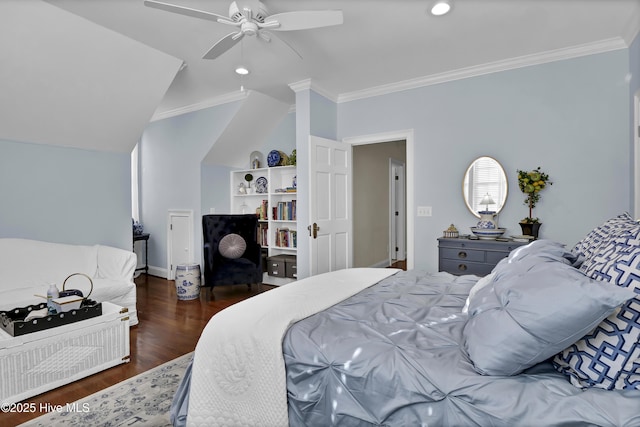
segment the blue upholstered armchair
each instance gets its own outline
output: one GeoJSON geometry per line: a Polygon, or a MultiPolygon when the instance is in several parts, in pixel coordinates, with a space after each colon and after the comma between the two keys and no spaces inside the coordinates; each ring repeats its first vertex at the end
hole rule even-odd
{"type": "Polygon", "coordinates": [[[256,214],[246,215],[204,215],[202,220],[203,232],[204,278],[204,286],[213,288],[215,286],[228,285],[262,283],[263,274],[261,248],[257,240],[257,228],[258,220],[256,214]]]}

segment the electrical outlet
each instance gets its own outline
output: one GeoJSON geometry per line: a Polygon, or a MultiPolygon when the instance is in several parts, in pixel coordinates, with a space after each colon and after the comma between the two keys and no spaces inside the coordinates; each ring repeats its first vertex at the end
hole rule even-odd
{"type": "Polygon", "coordinates": [[[432,215],[432,207],[430,206],[419,206],[417,209],[417,216],[427,217],[431,217],[432,215]]]}

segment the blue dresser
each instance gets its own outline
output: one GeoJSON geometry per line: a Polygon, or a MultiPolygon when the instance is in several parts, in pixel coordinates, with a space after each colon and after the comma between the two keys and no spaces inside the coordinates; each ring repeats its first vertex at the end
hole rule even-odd
{"type": "Polygon", "coordinates": [[[513,249],[528,244],[523,242],[487,240],[473,240],[465,238],[439,238],[439,271],[443,271],[458,275],[472,274],[482,276],[489,274],[498,262],[509,254],[513,249]]]}

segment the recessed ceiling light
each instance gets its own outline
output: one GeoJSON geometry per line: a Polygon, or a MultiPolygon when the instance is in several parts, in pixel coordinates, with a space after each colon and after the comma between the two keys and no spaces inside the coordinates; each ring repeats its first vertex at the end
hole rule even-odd
{"type": "Polygon", "coordinates": [[[439,0],[441,1],[437,1],[432,7],[431,10],[431,14],[437,16],[441,16],[449,12],[451,8],[449,1],[443,0],[439,0]]]}
{"type": "Polygon", "coordinates": [[[240,75],[245,75],[249,74],[249,70],[245,67],[244,66],[240,66],[235,69],[235,72],[240,75]]]}

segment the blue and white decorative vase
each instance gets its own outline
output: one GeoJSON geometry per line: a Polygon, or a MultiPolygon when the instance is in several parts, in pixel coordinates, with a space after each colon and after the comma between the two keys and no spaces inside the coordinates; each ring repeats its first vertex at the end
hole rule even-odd
{"type": "Polygon", "coordinates": [[[176,267],[175,280],[176,292],[178,300],[192,300],[199,299],[201,278],[200,267],[198,264],[180,264],[176,267]]]}
{"type": "Polygon", "coordinates": [[[480,216],[480,220],[477,224],[476,229],[498,229],[497,221],[496,223],[495,218],[496,211],[479,211],[480,216]]]}
{"type": "Polygon", "coordinates": [[[273,150],[268,153],[267,159],[267,163],[269,167],[271,167],[278,166],[281,160],[281,156],[279,151],[277,150],[273,150]]]}

